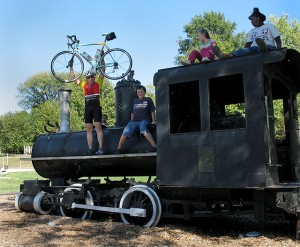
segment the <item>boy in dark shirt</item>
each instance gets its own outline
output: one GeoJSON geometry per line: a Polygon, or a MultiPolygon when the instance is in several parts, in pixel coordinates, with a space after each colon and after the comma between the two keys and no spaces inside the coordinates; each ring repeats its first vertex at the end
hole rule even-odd
{"type": "Polygon", "coordinates": [[[118,147],[115,153],[117,154],[121,154],[121,149],[123,145],[127,140],[127,139],[131,137],[137,127],[140,129],[140,134],[144,136],[148,140],[152,147],[154,152],[156,151],[156,143],[152,136],[147,128],[150,123],[155,124],[155,107],[153,102],[151,98],[145,96],[146,92],[146,88],[143,86],[138,86],[136,91],[138,98],[133,99],[133,110],[131,114],[131,122],[128,123],[124,130],[120,139],[118,147]]]}

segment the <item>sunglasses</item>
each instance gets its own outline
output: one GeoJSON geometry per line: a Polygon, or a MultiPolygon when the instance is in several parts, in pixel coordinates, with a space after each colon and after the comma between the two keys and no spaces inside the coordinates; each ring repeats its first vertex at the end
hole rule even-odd
{"type": "Polygon", "coordinates": [[[92,75],[90,76],[85,77],[88,79],[94,78],[94,75],[92,75]]]}

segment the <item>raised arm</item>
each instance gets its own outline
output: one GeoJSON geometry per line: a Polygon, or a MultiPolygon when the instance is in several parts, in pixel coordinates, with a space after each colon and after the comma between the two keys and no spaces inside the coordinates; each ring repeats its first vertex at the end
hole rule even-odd
{"type": "Polygon", "coordinates": [[[280,36],[277,36],[275,39],[276,44],[277,48],[278,49],[282,48],[282,41],[280,36]]]}
{"type": "MultiPolygon", "coordinates": [[[[105,62],[103,58],[101,60],[101,65],[100,63],[101,67],[104,66],[102,70],[103,70],[104,73],[106,68],[105,66],[105,62]]],[[[105,48],[103,47],[102,46],[101,53],[101,57],[102,57],[104,53],[103,49],[105,48]]],[[[103,79],[104,78],[103,74],[100,73],[100,75],[103,79]]]]}
{"type": "MultiPolygon", "coordinates": [[[[73,68],[73,64],[70,64],[70,78],[73,79],[75,78],[75,76],[73,68]]],[[[80,80],[78,79],[74,82],[78,85],[80,84],[80,80]]]]}

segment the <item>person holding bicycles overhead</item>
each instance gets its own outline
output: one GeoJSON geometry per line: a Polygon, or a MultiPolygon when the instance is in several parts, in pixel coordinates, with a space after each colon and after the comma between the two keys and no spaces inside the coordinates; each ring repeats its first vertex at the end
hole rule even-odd
{"type": "MultiPolygon", "coordinates": [[[[104,77],[102,74],[94,74],[89,71],[85,72],[85,81],[76,80],[75,83],[82,88],[85,96],[85,120],[87,133],[87,137],[88,151],[83,155],[92,155],[94,154],[92,150],[93,144],[93,120],[94,122],[95,130],[96,130],[99,147],[98,151],[95,152],[96,155],[100,155],[104,154],[102,147],[103,143],[103,136],[101,120],[102,118],[102,110],[100,104],[100,96],[101,88],[103,83],[104,77]]],[[[70,65],[70,75],[71,79],[74,79],[74,75],[73,66],[72,62],[68,65],[70,65]]],[[[102,66],[104,62],[102,59],[102,66]]]]}

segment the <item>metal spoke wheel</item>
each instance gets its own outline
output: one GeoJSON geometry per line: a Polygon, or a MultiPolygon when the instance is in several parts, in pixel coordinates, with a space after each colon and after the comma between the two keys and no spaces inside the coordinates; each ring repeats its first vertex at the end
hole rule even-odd
{"type": "Polygon", "coordinates": [[[58,80],[62,82],[66,82],[66,83],[75,81],[80,78],[84,70],[84,63],[81,57],[77,54],[71,51],[64,51],[59,53],[52,59],[51,66],[51,71],[54,77],[58,80]],[[70,73],[70,65],[73,63],[74,78],[72,79],[71,80],[70,73]]]}
{"type": "Polygon", "coordinates": [[[99,65],[99,69],[102,74],[107,78],[113,80],[117,80],[122,78],[126,76],[130,71],[132,67],[132,59],[128,52],[122,49],[116,48],[115,49],[111,49],[104,53],[102,60],[104,61],[105,65],[103,66],[99,65]]]}
{"type": "MultiPolygon", "coordinates": [[[[85,219],[89,219],[92,215],[93,212],[91,211],[79,209],[69,209],[63,206],[60,206],[60,212],[62,216],[67,217],[78,218],[83,220],[85,219]]],[[[74,202],[81,204],[84,204],[92,206],[94,205],[93,198],[90,192],[88,190],[87,192],[87,197],[83,200],[75,200],[74,202]]],[[[64,192],[72,192],[75,194],[79,194],[80,190],[81,190],[82,184],[74,184],[70,187],[65,189],[64,192]]],[[[63,199],[61,197],[60,201],[61,203],[63,199]]]]}
{"type": "Polygon", "coordinates": [[[20,211],[23,211],[21,207],[20,208],[20,203],[21,199],[23,196],[23,192],[19,192],[19,194],[18,192],[15,198],[15,208],[20,211]]]}
{"type": "Polygon", "coordinates": [[[48,193],[41,191],[34,197],[33,205],[35,212],[42,215],[49,214],[51,213],[53,207],[52,206],[52,202],[51,198],[47,197],[48,193]]]}
{"type": "Polygon", "coordinates": [[[126,224],[132,224],[141,225],[147,227],[153,227],[157,225],[161,217],[162,210],[160,201],[155,191],[149,187],[144,185],[135,185],[126,191],[123,195],[120,201],[120,208],[142,208],[146,210],[146,217],[133,217],[127,214],[121,214],[122,221],[126,224]]]}

